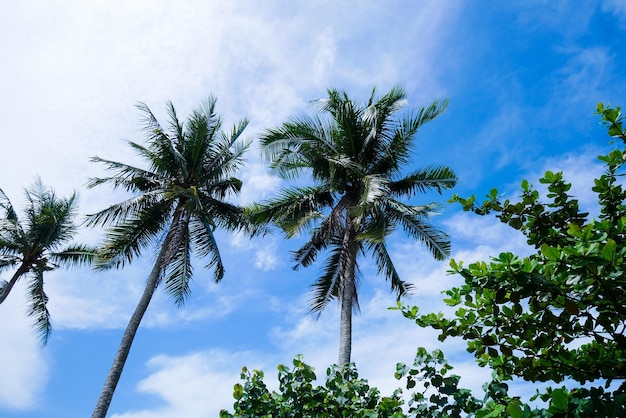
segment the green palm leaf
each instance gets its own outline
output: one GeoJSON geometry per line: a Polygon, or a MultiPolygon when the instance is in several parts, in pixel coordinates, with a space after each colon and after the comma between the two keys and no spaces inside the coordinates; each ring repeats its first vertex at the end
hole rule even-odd
{"type": "Polygon", "coordinates": [[[214,269],[214,281],[217,283],[222,280],[224,273],[224,268],[220,254],[214,234],[213,235],[214,226],[208,217],[199,217],[192,225],[192,234],[198,255],[202,258],[209,258],[209,260],[205,267],[214,269]]]}
{"type": "Polygon", "coordinates": [[[456,186],[457,178],[453,171],[449,167],[441,166],[429,167],[415,171],[401,179],[396,181],[389,182],[389,189],[392,195],[400,197],[405,196],[410,197],[417,193],[424,193],[428,191],[433,190],[440,193],[444,190],[448,190],[456,186]]]}
{"type": "Polygon", "coordinates": [[[341,246],[335,246],[327,258],[325,264],[323,271],[312,287],[311,298],[309,305],[312,312],[321,313],[332,299],[337,298],[340,292],[341,264],[340,265],[341,253],[341,246]]]}
{"type": "Polygon", "coordinates": [[[42,344],[46,344],[51,333],[52,328],[50,316],[47,306],[48,298],[43,288],[43,270],[35,269],[33,273],[33,277],[30,282],[28,290],[30,303],[27,313],[30,316],[34,318],[34,329],[40,336],[42,344]]]}
{"type": "Polygon", "coordinates": [[[386,212],[388,217],[395,223],[400,224],[409,236],[425,245],[425,246],[436,260],[443,260],[450,255],[450,240],[448,235],[433,227],[428,220],[429,214],[434,212],[439,206],[435,204],[420,206],[409,206],[396,201],[391,201],[387,203],[386,212]]]}
{"type": "Polygon", "coordinates": [[[178,307],[182,306],[191,293],[189,285],[192,276],[191,255],[191,242],[189,225],[190,221],[188,218],[182,219],[178,218],[170,227],[170,231],[172,238],[169,244],[169,250],[163,264],[167,266],[164,270],[165,291],[173,298],[178,307]]]}
{"type": "Polygon", "coordinates": [[[63,250],[55,253],[50,253],[49,258],[54,264],[66,267],[90,265],[94,262],[98,254],[99,247],[83,245],[72,245],[67,247],[63,250]]]}
{"type": "Polygon", "coordinates": [[[410,291],[415,286],[402,280],[401,280],[384,243],[382,242],[377,242],[370,245],[370,249],[374,255],[379,274],[381,274],[391,282],[391,289],[396,295],[398,300],[410,291]]]}

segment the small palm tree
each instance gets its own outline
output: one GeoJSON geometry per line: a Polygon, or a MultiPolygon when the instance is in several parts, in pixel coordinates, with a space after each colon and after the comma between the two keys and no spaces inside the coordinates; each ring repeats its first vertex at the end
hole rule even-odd
{"type": "Polygon", "coordinates": [[[310,308],[319,314],[333,298],[339,299],[341,307],[339,365],[350,362],[353,307],[357,309],[358,255],[372,254],[380,274],[390,281],[392,290],[400,298],[411,286],[400,279],[386,246],[386,237],[399,225],[413,238],[423,243],[437,260],[449,256],[450,245],[448,236],[433,227],[429,221],[429,215],[438,208],[438,204],[412,205],[401,202],[399,198],[409,198],[418,192],[440,191],[453,187],[457,180],[451,169],[444,166],[429,167],[402,173],[409,160],[411,148],[419,128],[445,110],[448,101],[438,101],[400,118],[395,117],[406,101],[404,89],[395,87],[376,101],[374,90],[365,106],[352,102],[344,91],[328,90],[328,99],[317,101],[318,116],[302,116],[266,132],[260,141],[271,166],[282,178],[291,179],[310,172],[314,186],[288,188],[276,199],[250,207],[251,217],[258,224],[277,223],[289,238],[303,231],[310,231],[309,241],[294,253],[295,269],[311,265],[321,251],[328,250],[328,256],[323,272],[314,285],[310,308]]]}
{"type": "Polygon", "coordinates": [[[91,179],[88,185],[94,187],[104,183],[133,192],[134,196],[120,203],[115,204],[89,217],[88,224],[108,226],[108,233],[102,249],[102,268],[119,267],[131,261],[147,247],[159,244],[160,249],[148,278],[143,294],[129,322],[92,417],[105,417],[137,330],[157,286],[162,282],[179,307],[190,294],[189,283],[192,277],[191,251],[201,258],[208,257],[207,268],[213,268],[215,283],[223,279],[224,269],[214,234],[215,228],[233,229],[242,226],[243,210],[225,200],[229,195],[239,193],[242,183],[234,175],[242,162],[242,156],[249,144],[240,142],[239,138],[248,123],[245,119],[235,125],[229,134],[221,131],[221,120],[215,113],[216,99],[212,97],[197,110],[192,113],[185,124],[180,122],[171,103],[167,104],[169,126],[163,128],[145,103],[137,106],[144,116],[147,146],[129,141],[130,145],[147,164],[146,169],[96,157],[92,161],[105,164],[115,174],[111,177],[91,179]]]}
{"type": "Polygon", "coordinates": [[[22,223],[4,191],[0,190],[0,272],[16,265],[17,268],[8,282],[0,279],[0,303],[4,302],[19,279],[25,276],[30,276],[29,289],[29,302],[28,315],[34,317],[34,327],[40,336],[42,344],[46,344],[51,332],[51,321],[47,306],[48,298],[44,290],[44,272],[51,271],[61,267],[67,267],[90,263],[96,252],[96,248],[78,244],[68,244],[77,231],[77,226],[74,222],[77,208],[76,193],[72,194],[69,198],[58,198],[52,189],[44,186],[39,178],[29,190],[25,190],[28,203],[25,213],[25,219],[22,223]]]}

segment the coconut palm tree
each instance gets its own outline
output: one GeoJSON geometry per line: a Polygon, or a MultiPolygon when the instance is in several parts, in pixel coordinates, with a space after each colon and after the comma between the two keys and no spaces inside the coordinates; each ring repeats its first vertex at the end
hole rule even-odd
{"type": "Polygon", "coordinates": [[[242,120],[228,133],[223,132],[221,120],[215,113],[216,99],[212,97],[190,115],[186,123],[179,121],[172,103],[167,103],[169,122],[164,129],[144,103],[137,106],[144,116],[147,146],[129,141],[129,145],[146,163],[145,169],[95,156],[92,161],[103,164],[114,174],[110,177],[92,178],[87,186],[91,187],[106,184],[132,192],[132,197],[88,217],[88,225],[103,225],[109,229],[103,246],[101,268],[120,267],[130,262],[149,246],[158,245],[159,250],[140,300],[129,322],[93,413],[93,417],[105,417],[137,330],[156,288],[163,282],[166,292],[171,295],[178,306],[183,305],[190,292],[189,282],[192,277],[192,251],[200,258],[208,258],[207,268],[212,268],[215,283],[223,279],[224,269],[214,234],[216,228],[234,229],[242,226],[243,210],[225,200],[240,191],[242,182],[234,176],[242,162],[242,156],[249,144],[238,140],[247,124],[247,120],[242,120]]]}
{"type": "Polygon", "coordinates": [[[316,115],[298,117],[264,133],[261,138],[261,145],[272,168],[285,179],[293,179],[306,173],[311,175],[314,184],[308,187],[293,187],[283,191],[276,199],[251,206],[250,215],[254,222],[261,224],[276,223],[289,238],[306,231],[310,233],[308,241],[293,254],[295,269],[311,265],[322,250],[328,254],[322,273],[313,286],[310,309],[319,314],[331,300],[338,299],[341,305],[339,365],[350,362],[353,308],[358,309],[357,289],[359,272],[358,257],[367,254],[372,254],[379,273],[390,281],[392,291],[400,298],[410,289],[410,285],[401,280],[390,256],[386,243],[387,236],[399,226],[411,237],[423,243],[436,259],[443,259],[449,255],[450,245],[448,236],[431,225],[429,215],[438,208],[438,204],[416,205],[400,202],[400,198],[409,198],[419,192],[440,191],[453,187],[457,180],[452,170],[445,166],[435,166],[404,172],[410,162],[411,148],[419,128],[445,110],[448,101],[434,101],[429,106],[398,116],[398,112],[405,104],[406,92],[396,86],[376,101],[373,91],[366,105],[357,104],[344,92],[329,90],[327,99],[315,102],[316,115]]]}
{"type": "Polygon", "coordinates": [[[28,204],[25,211],[25,219],[21,222],[12,204],[4,192],[0,188],[0,272],[17,265],[17,267],[9,281],[0,280],[0,304],[4,302],[17,282],[24,276],[29,276],[29,307],[26,313],[34,318],[34,328],[40,336],[42,344],[46,344],[51,332],[51,321],[47,306],[48,298],[44,290],[44,272],[51,271],[61,267],[67,267],[90,263],[96,252],[95,247],[78,244],[68,244],[77,231],[77,226],[74,222],[77,208],[77,196],[75,192],[68,198],[58,198],[52,189],[44,186],[38,177],[31,188],[25,191],[28,204]]]}

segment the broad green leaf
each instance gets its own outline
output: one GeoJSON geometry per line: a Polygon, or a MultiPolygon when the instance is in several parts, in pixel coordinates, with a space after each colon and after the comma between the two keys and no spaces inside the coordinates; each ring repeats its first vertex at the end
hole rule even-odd
{"type": "Polygon", "coordinates": [[[510,418],[521,418],[523,417],[523,413],[520,401],[516,399],[512,401],[511,401],[507,407],[506,406],[506,411],[510,418]]]}
{"type": "Polygon", "coordinates": [[[613,239],[609,238],[608,238],[606,243],[602,249],[602,256],[607,260],[612,261],[616,250],[616,243],[613,239]]]}
{"type": "Polygon", "coordinates": [[[560,388],[552,391],[552,399],[550,405],[550,409],[554,412],[566,412],[568,407],[568,393],[564,388],[560,388]]]}
{"type": "Polygon", "coordinates": [[[541,252],[548,260],[553,261],[557,261],[560,259],[561,253],[558,249],[550,246],[545,243],[541,245],[541,252]]]}

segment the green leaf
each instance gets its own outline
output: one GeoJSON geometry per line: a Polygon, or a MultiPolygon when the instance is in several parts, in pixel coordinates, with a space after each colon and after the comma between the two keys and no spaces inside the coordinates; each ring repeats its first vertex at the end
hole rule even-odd
{"type": "Polygon", "coordinates": [[[620,136],[623,134],[622,130],[619,125],[613,125],[609,128],[608,133],[608,135],[611,136],[615,137],[616,136],[620,136]]]}
{"type": "Polygon", "coordinates": [[[612,261],[616,250],[616,243],[613,239],[609,238],[608,238],[606,243],[602,249],[601,253],[603,257],[604,258],[609,261],[612,261]]]}
{"type": "Polygon", "coordinates": [[[242,398],[243,394],[243,388],[241,384],[238,383],[234,385],[234,392],[233,396],[236,400],[240,400],[242,398]]]}
{"type": "Polygon", "coordinates": [[[557,261],[560,259],[561,253],[558,249],[550,246],[549,245],[545,243],[541,245],[541,252],[548,260],[553,261],[557,261]]]}
{"type": "Polygon", "coordinates": [[[560,388],[552,391],[552,398],[550,404],[550,410],[553,412],[567,412],[568,405],[568,401],[569,395],[565,388],[560,388]]]}
{"type": "Polygon", "coordinates": [[[528,181],[527,180],[523,180],[521,183],[521,186],[522,190],[526,192],[529,191],[530,187],[530,185],[528,181]]]}
{"type": "Polygon", "coordinates": [[[522,418],[523,414],[522,410],[521,403],[519,400],[515,399],[515,400],[511,401],[507,407],[506,406],[506,411],[510,418],[522,418]]]}

